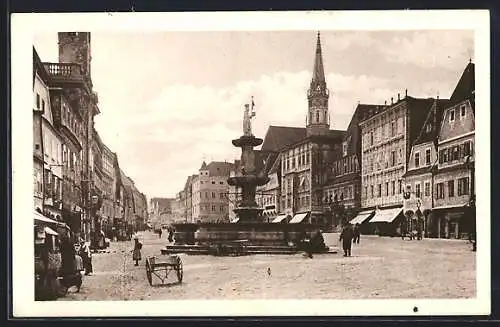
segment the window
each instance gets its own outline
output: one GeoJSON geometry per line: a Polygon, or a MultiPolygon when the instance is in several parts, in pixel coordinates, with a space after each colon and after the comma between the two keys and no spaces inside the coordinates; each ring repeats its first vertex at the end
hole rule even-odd
{"type": "Polygon", "coordinates": [[[36,108],[39,109],[40,109],[40,96],[37,92],[36,97],[36,108]]]}
{"type": "Polygon", "coordinates": [[[391,153],[391,166],[395,166],[396,164],[396,153],[397,152],[393,151],[391,153]]]}
{"type": "Polygon", "coordinates": [[[41,109],[43,113],[45,110],[45,102],[42,98],[41,103],[41,109]]]}
{"type": "Polygon", "coordinates": [[[396,134],[397,126],[395,121],[392,121],[391,124],[391,137],[394,137],[396,134]]]}
{"type": "Polygon", "coordinates": [[[215,184],[215,181],[212,181],[212,184],[215,184]]]}
{"type": "Polygon", "coordinates": [[[425,159],[426,165],[430,165],[431,161],[431,150],[429,149],[427,149],[425,153],[425,159]]]}
{"type": "Polygon", "coordinates": [[[370,132],[370,145],[373,146],[374,142],[374,137],[373,132],[370,132]]]}
{"type": "Polygon", "coordinates": [[[365,186],[365,196],[367,199],[368,195],[368,188],[369,187],[365,186]]]}
{"type": "Polygon", "coordinates": [[[460,115],[461,117],[465,117],[466,115],[466,107],[467,106],[463,105],[460,107],[460,115]]]}
{"type": "Polygon", "coordinates": [[[398,189],[399,187],[398,194],[400,194],[402,193],[402,181],[401,180],[397,181],[399,182],[399,186],[398,189]]]}
{"type": "Polygon", "coordinates": [[[395,195],[395,181],[393,181],[391,182],[392,186],[392,190],[391,195],[395,195]]]}
{"type": "Polygon", "coordinates": [[[415,168],[418,168],[420,163],[420,159],[419,161],[420,157],[419,152],[415,152],[414,158],[415,164],[415,168]]]}
{"type": "Polygon", "coordinates": [[[209,196],[208,192],[205,192],[205,198],[208,199],[209,197],[209,196]]]}
{"type": "Polygon", "coordinates": [[[382,190],[382,185],[380,184],[378,184],[378,193],[377,191],[378,197],[381,197],[381,192],[382,194],[381,188],[382,190]]]}
{"type": "Polygon", "coordinates": [[[343,155],[344,157],[347,156],[347,148],[348,150],[347,142],[343,142],[342,146],[343,148],[343,155]]]}
{"type": "Polygon", "coordinates": [[[444,183],[440,183],[436,184],[436,199],[443,199],[444,197],[444,183]]]}
{"type": "Polygon", "coordinates": [[[450,112],[450,116],[449,120],[450,122],[454,122],[455,118],[455,109],[451,109],[450,112]]]}
{"type": "Polygon", "coordinates": [[[416,197],[419,198],[421,197],[421,185],[420,183],[416,183],[415,188],[416,197]]]}
{"type": "Polygon", "coordinates": [[[216,211],[216,206],[214,205],[212,205],[212,211],[216,212],[214,211],[216,211]]]}
{"type": "Polygon", "coordinates": [[[429,182],[425,182],[424,187],[424,194],[427,198],[430,194],[430,184],[429,182]]]}
{"type": "Polygon", "coordinates": [[[458,179],[458,192],[457,194],[458,196],[467,195],[469,194],[469,178],[467,177],[463,178],[458,179]]]}
{"type": "Polygon", "coordinates": [[[375,186],[371,185],[371,195],[372,199],[374,196],[374,187],[375,186]]]}
{"type": "Polygon", "coordinates": [[[427,124],[426,125],[426,132],[429,133],[430,133],[432,129],[432,125],[429,123],[427,124]]]}
{"type": "Polygon", "coordinates": [[[319,120],[319,112],[316,112],[316,121],[318,124],[319,120]]]}
{"type": "Polygon", "coordinates": [[[220,199],[224,199],[224,193],[220,193],[220,199]]]}
{"type": "Polygon", "coordinates": [[[224,206],[220,206],[220,212],[224,212],[224,206]]]}
{"type": "Polygon", "coordinates": [[[220,185],[223,185],[225,183],[222,181],[221,180],[220,185]]]}
{"type": "Polygon", "coordinates": [[[448,180],[448,196],[451,197],[449,198],[454,197],[454,180],[450,180],[449,182],[448,180]]]}

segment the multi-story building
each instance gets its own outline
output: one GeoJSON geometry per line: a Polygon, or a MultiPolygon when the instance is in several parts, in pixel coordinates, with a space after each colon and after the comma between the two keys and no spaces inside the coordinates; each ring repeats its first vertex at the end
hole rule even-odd
{"type": "Polygon", "coordinates": [[[394,233],[403,216],[402,210],[403,202],[403,182],[402,178],[407,169],[412,145],[418,136],[422,126],[435,100],[431,98],[427,99],[418,99],[406,95],[402,100],[398,93],[398,100],[394,104],[391,98],[391,105],[376,106],[367,113],[367,118],[360,123],[362,160],[361,169],[361,205],[364,211],[375,210],[375,216],[370,219],[370,223],[379,223],[380,233],[394,233]]]}
{"type": "MultiPolygon", "coordinates": [[[[90,71],[91,64],[90,41],[90,32],[59,32],[58,36],[59,44],[59,63],[42,63],[49,75],[51,104],[54,119],[61,122],[61,127],[66,137],[72,138],[71,134],[81,139],[65,143],[65,148],[60,151],[62,156],[65,151],[67,158],[65,171],[68,175],[65,189],[69,197],[74,193],[74,198],[81,192],[82,203],[68,204],[67,218],[73,214],[78,215],[81,207],[84,212],[83,233],[86,239],[89,240],[92,220],[90,212],[92,208],[90,184],[89,158],[92,135],[93,119],[99,112],[97,95],[93,90],[90,71]],[[80,189],[74,185],[79,182],[76,174],[80,174],[80,189]],[[81,162],[81,174],[74,166],[81,162]],[[81,151],[77,145],[79,140],[81,144],[81,151]]],[[[59,167],[62,172],[54,172],[57,177],[64,174],[62,165],[53,167],[59,167]]]]}
{"type": "Polygon", "coordinates": [[[315,58],[312,78],[307,95],[308,103],[308,110],[306,118],[306,128],[281,127],[271,126],[268,130],[261,149],[264,154],[274,151],[280,152],[281,164],[281,170],[280,213],[293,217],[290,223],[298,223],[306,220],[314,223],[325,222],[323,198],[323,190],[329,163],[333,160],[340,149],[345,131],[330,130],[330,118],[328,104],[329,92],[327,88],[323,65],[323,61],[320,37],[318,32],[315,58]]]}
{"type": "Polygon", "coordinates": [[[192,196],[193,198],[192,181],[198,176],[196,175],[192,175],[187,177],[183,190],[185,195],[185,218],[187,222],[193,222],[192,215],[192,196]]]}
{"type": "Polygon", "coordinates": [[[270,152],[264,162],[264,171],[269,178],[269,182],[257,188],[257,194],[256,199],[259,206],[263,208],[263,220],[269,222],[280,222],[287,216],[279,216],[280,209],[281,189],[281,158],[279,153],[275,152],[270,152]]]}
{"type": "Polygon", "coordinates": [[[186,222],[186,201],[185,194],[184,190],[181,191],[177,193],[176,192],[176,197],[172,204],[172,212],[174,216],[176,221],[180,222],[181,221],[186,222]]]}
{"type": "Polygon", "coordinates": [[[112,234],[113,221],[115,214],[116,205],[115,192],[115,180],[114,175],[115,173],[113,164],[115,156],[113,152],[103,143],[102,146],[102,185],[103,189],[102,198],[102,206],[100,209],[103,227],[103,231],[108,235],[112,234]]]}
{"type": "Polygon", "coordinates": [[[364,212],[355,219],[351,220],[354,216],[358,214],[361,207],[361,132],[359,124],[367,112],[376,108],[376,105],[366,104],[358,104],[353,114],[342,143],[342,150],[338,157],[331,164],[327,176],[328,179],[324,188],[324,203],[327,203],[326,209],[330,212],[331,224],[332,228],[337,228],[350,219],[352,224],[361,223],[371,217],[364,212]]]}
{"type": "MultiPolygon", "coordinates": [[[[62,201],[63,193],[63,166],[62,149],[64,140],[60,134],[57,122],[58,118],[57,106],[52,107],[51,102],[51,97],[49,89],[51,81],[50,76],[41,62],[35,50],[33,50],[34,58],[34,71],[35,71],[33,88],[34,108],[41,115],[37,115],[37,132],[41,130],[41,142],[37,144],[39,149],[43,155],[43,170],[40,171],[43,178],[43,192],[41,195],[43,203],[42,208],[44,214],[54,219],[61,221],[63,220],[62,213],[63,205],[62,201]]],[[[40,176],[40,172],[37,171],[37,175],[40,176]]],[[[38,191],[34,194],[40,195],[38,191]]],[[[40,165],[34,166],[40,168],[40,165]]],[[[35,150],[37,146],[35,143],[35,150]]]]}
{"type": "Polygon", "coordinates": [[[207,165],[204,161],[199,169],[199,173],[192,181],[192,218],[193,222],[229,222],[229,211],[228,199],[229,187],[227,180],[230,174],[233,164],[228,162],[212,162],[207,165]]]}
{"type": "Polygon", "coordinates": [[[159,225],[170,224],[175,222],[175,218],[173,212],[173,206],[176,198],[161,198],[155,197],[151,198],[149,208],[149,216],[152,223],[157,227],[159,227],[159,225]]]}
{"type": "Polygon", "coordinates": [[[435,231],[438,237],[453,238],[466,238],[471,230],[475,228],[475,173],[474,169],[475,155],[474,149],[475,137],[475,94],[474,63],[469,63],[465,69],[450,99],[452,104],[444,110],[437,141],[438,161],[438,168],[434,178],[435,196],[434,206],[432,210],[431,229],[435,231]]]}
{"type": "Polygon", "coordinates": [[[113,210],[114,214],[113,219],[113,227],[115,231],[114,234],[118,237],[123,238],[127,230],[127,226],[125,218],[125,187],[122,181],[121,174],[121,170],[119,166],[118,157],[115,152],[113,155],[113,185],[114,203],[113,210]]]}

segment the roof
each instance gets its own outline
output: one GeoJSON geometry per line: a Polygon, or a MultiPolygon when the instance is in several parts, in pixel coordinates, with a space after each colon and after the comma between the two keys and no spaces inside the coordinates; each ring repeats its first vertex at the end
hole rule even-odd
{"type": "Polygon", "coordinates": [[[120,175],[122,182],[123,185],[127,187],[133,188],[134,187],[134,183],[132,179],[131,179],[124,173],[122,169],[120,169],[120,175]]]}
{"type": "Polygon", "coordinates": [[[320,83],[325,84],[325,79],[323,63],[321,45],[320,34],[318,31],[315,58],[313,71],[313,75],[311,84],[320,83]]]}
{"type": "Polygon", "coordinates": [[[444,99],[436,99],[433,104],[432,107],[427,116],[426,119],[422,125],[420,132],[413,145],[421,144],[430,142],[436,139],[438,134],[442,119],[444,109],[447,108],[450,103],[450,100],[444,99]],[[427,127],[430,123],[430,130],[427,129],[427,127]]]}
{"type": "Polygon", "coordinates": [[[204,161],[203,161],[201,166],[199,170],[206,170],[207,168],[206,162],[204,161]]]}
{"type": "Polygon", "coordinates": [[[35,75],[37,71],[39,75],[46,84],[49,80],[50,76],[47,71],[40,58],[34,46],[33,49],[33,78],[35,78],[35,75]]]}
{"type": "Polygon", "coordinates": [[[431,167],[427,166],[426,167],[422,167],[417,169],[408,170],[403,176],[403,177],[407,177],[424,174],[427,174],[432,172],[431,167]]]}
{"type": "Polygon", "coordinates": [[[277,172],[280,166],[281,160],[281,154],[278,154],[276,157],[272,166],[268,172],[268,174],[271,174],[277,172]]]}
{"type": "Polygon", "coordinates": [[[475,89],[475,66],[473,62],[469,62],[463,72],[450,98],[454,104],[462,101],[471,97],[473,92],[475,89]]]}
{"type": "Polygon", "coordinates": [[[209,176],[229,176],[231,170],[233,166],[233,163],[227,162],[221,162],[213,161],[206,165],[206,168],[209,172],[209,176]]]}
{"type": "Polygon", "coordinates": [[[276,160],[279,154],[275,152],[272,152],[268,154],[265,160],[263,170],[266,173],[270,173],[271,167],[272,169],[275,164],[276,160]]]}
{"type": "Polygon", "coordinates": [[[296,143],[306,138],[306,128],[296,127],[278,126],[274,126],[270,125],[268,129],[265,136],[261,149],[261,151],[268,152],[279,152],[283,148],[296,143]]]}

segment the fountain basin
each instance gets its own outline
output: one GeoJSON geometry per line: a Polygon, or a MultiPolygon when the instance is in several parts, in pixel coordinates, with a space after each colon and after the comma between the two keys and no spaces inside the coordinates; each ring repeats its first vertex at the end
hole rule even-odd
{"type": "Polygon", "coordinates": [[[237,147],[251,146],[253,147],[261,145],[263,143],[263,139],[259,138],[256,138],[256,137],[252,135],[248,136],[249,135],[244,135],[240,137],[240,138],[232,140],[232,144],[237,147]]]}

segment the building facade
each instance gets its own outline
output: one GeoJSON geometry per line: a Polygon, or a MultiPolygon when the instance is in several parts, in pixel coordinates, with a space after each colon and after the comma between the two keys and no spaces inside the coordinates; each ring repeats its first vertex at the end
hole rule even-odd
{"type": "Polygon", "coordinates": [[[229,207],[228,200],[229,186],[227,182],[233,165],[232,163],[224,162],[212,162],[207,165],[204,161],[199,169],[199,173],[192,181],[192,222],[229,222],[229,207]]]}
{"type": "Polygon", "coordinates": [[[362,190],[361,197],[361,205],[364,211],[373,210],[375,215],[369,222],[377,223],[389,233],[395,233],[403,217],[403,176],[407,170],[412,145],[418,136],[425,120],[434,103],[435,99],[430,98],[426,99],[414,98],[406,95],[402,100],[398,93],[398,99],[394,104],[391,98],[391,105],[377,106],[367,114],[368,118],[360,123],[362,143],[361,148],[362,154],[361,177],[362,190]]]}

